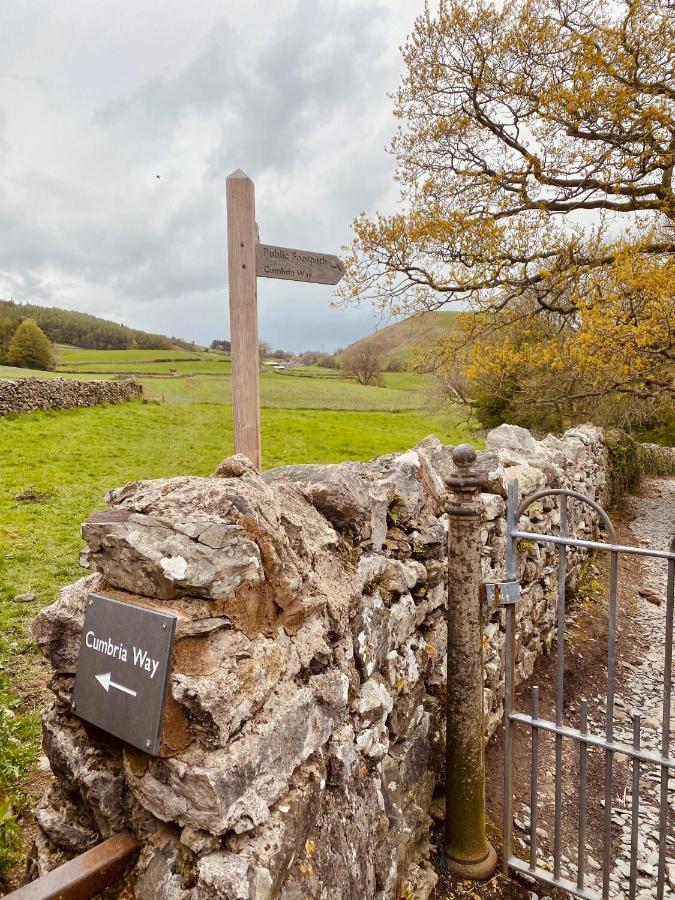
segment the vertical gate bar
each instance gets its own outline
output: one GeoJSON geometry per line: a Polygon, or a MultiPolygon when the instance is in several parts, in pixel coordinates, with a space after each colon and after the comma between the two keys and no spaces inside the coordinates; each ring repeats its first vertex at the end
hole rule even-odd
{"type": "MultiPolygon", "coordinates": [[[[530,808],[530,869],[536,869],[537,851],[538,795],[537,797],[538,781],[538,726],[533,724],[531,731],[531,785],[530,808]]],[[[539,687],[533,685],[531,695],[532,717],[536,721],[539,717],[539,687]]]]}
{"type": "MultiPolygon", "coordinates": [[[[668,570],[666,596],[666,628],[664,674],[664,689],[662,727],[662,743],[661,750],[663,759],[669,757],[670,749],[670,724],[672,691],[673,625],[675,598],[675,562],[671,558],[668,562],[668,570]]],[[[668,818],[668,784],[669,772],[667,766],[661,766],[660,805],[660,825],[657,891],[657,900],[662,900],[664,892],[667,830],[668,818]]],[[[671,552],[675,552],[675,536],[670,545],[671,552]]]]}
{"type": "MultiPolygon", "coordinates": [[[[634,757],[632,769],[631,841],[630,883],[629,900],[635,900],[636,892],[638,844],[639,820],[640,761],[638,758],[634,757]]],[[[633,750],[640,751],[640,725],[641,719],[640,715],[633,713],[633,750]]]]}
{"type": "MultiPolygon", "coordinates": [[[[618,553],[612,549],[610,561],[608,652],[608,671],[606,725],[605,732],[608,742],[613,741],[614,698],[616,663],[617,588],[618,580],[618,553]]],[[[604,817],[603,878],[603,898],[609,897],[611,856],[612,781],[613,753],[611,749],[607,749],[605,759],[605,775],[604,798],[605,802],[604,817]]]]}
{"type": "MultiPolygon", "coordinates": [[[[563,723],[565,632],[565,603],[567,560],[567,546],[561,543],[559,554],[558,583],[557,646],[556,707],[556,724],[560,727],[563,723]]],[[[562,735],[557,733],[555,737],[555,793],[554,856],[554,877],[560,880],[561,870],[561,827],[562,805],[562,735]]],[[[566,496],[559,496],[560,525],[560,538],[568,537],[567,520],[568,505],[566,496]]]]}
{"type": "MultiPolygon", "coordinates": [[[[512,855],[513,803],[512,785],[513,767],[513,733],[511,719],[515,690],[515,606],[509,603],[505,610],[505,651],[504,722],[504,788],[503,811],[503,871],[506,876],[509,872],[509,861],[512,855]]],[[[519,496],[518,481],[515,479],[508,483],[507,516],[506,580],[516,580],[516,540],[512,535],[516,525],[515,516],[519,496]]]]}
{"type": "Polygon", "coordinates": [[[513,479],[508,484],[507,513],[507,533],[506,556],[506,580],[511,581],[516,579],[517,569],[517,539],[512,538],[512,534],[515,529],[517,524],[515,519],[518,503],[519,492],[518,479],[513,479]]]}
{"type": "MultiPolygon", "coordinates": [[[[577,886],[580,890],[584,888],[586,849],[585,845],[586,837],[587,791],[587,744],[582,740],[580,744],[579,785],[579,808],[578,831],[577,874],[577,886]]],[[[588,703],[587,699],[582,699],[580,705],[580,731],[583,736],[587,733],[587,723],[588,703]]]]}

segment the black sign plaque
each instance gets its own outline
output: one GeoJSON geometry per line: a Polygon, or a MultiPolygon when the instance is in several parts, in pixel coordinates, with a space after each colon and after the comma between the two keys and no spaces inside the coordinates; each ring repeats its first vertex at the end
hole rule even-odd
{"type": "Polygon", "coordinates": [[[177,617],[91,593],[87,602],[72,704],[73,712],[81,718],[151,755],[157,755],[160,747],[161,731],[169,677],[177,617]]]}

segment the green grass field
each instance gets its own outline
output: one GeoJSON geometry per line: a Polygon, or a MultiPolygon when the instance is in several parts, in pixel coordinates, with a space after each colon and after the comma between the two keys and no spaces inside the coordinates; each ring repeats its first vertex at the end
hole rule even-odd
{"type": "MultiPolygon", "coordinates": [[[[185,474],[209,474],[232,450],[230,359],[223,354],[179,351],[88,351],[60,347],[59,371],[47,374],[0,367],[0,378],[36,377],[108,378],[135,372],[148,396],[163,398],[165,402],[138,401],[116,406],[0,417],[0,721],[0,876],[21,855],[21,817],[27,807],[32,768],[39,752],[39,712],[45,700],[47,673],[28,634],[28,627],[39,608],[54,601],[60,588],[84,574],[78,565],[80,524],[94,511],[105,508],[105,492],[133,480],[185,474]],[[35,593],[33,603],[15,603],[14,596],[35,593]]],[[[265,468],[284,464],[367,459],[380,454],[408,449],[432,432],[450,444],[472,439],[457,414],[427,415],[427,379],[407,372],[385,374],[383,387],[364,388],[335,371],[308,367],[277,372],[266,368],[261,375],[263,450],[265,468]]]]}
{"type": "MultiPolygon", "coordinates": [[[[58,346],[59,361],[56,372],[30,372],[26,370],[0,366],[0,378],[34,377],[47,378],[66,377],[86,380],[133,376],[142,384],[147,398],[167,403],[213,403],[230,405],[231,401],[231,363],[228,355],[205,351],[192,354],[185,351],[96,351],[58,346]]],[[[431,380],[426,376],[408,372],[386,373],[382,376],[383,385],[364,387],[337,370],[315,367],[295,367],[280,372],[265,365],[260,373],[261,407],[297,409],[371,410],[394,411],[424,408],[427,404],[427,391],[431,380]]]]}
{"type": "Polygon", "coordinates": [[[62,345],[57,345],[57,372],[78,375],[84,372],[90,374],[143,373],[152,374],[190,374],[198,372],[209,372],[215,374],[229,373],[231,369],[229,356],[216,351],[154,350],[88,350],[62,345]]]}

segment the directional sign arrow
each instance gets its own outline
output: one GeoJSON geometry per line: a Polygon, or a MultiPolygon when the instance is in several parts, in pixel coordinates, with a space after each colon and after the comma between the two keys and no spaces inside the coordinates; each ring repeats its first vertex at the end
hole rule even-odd
{"type": "Polygon", "coordinates": [[[262,277],[335,285],[343,278],[345,270],[342,261],[335,255],[262,244],[256,244],[256,275],[262,277]]]}
{"type": "Polygon", "coordinates": [[[100,674],[95,676],[106,692],[108,693],[111,687],[135,697],[137,696],[137,692],[118,683],[117,683],[111,679],[111,673],[109,672],[104,674],[100,674]]]}

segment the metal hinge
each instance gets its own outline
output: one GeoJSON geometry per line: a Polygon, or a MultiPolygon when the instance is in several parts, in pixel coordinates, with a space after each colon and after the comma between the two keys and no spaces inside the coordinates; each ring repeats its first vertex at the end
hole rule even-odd
{"type": "Polygon", "coordinates": [[[520,583],[516,581],[505,581],[507,582],[484,583],[485,596],[488,607],[495,609],[504,606],[515,604],[520,597],[521,589],[520,583]]]}

